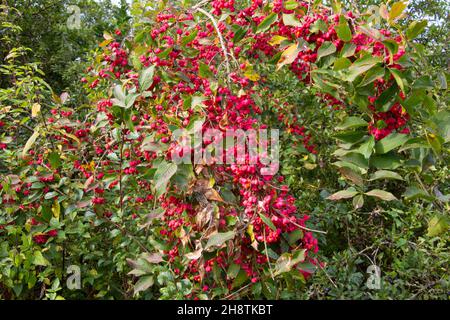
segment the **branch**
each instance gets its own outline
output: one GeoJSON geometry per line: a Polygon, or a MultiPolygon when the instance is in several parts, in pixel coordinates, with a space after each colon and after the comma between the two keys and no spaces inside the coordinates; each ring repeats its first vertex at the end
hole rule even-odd
{"type": "Polygon", "coordinates": [[[202,13],[208,17],[211,21],[218,35],[220,42],[222,50],[223,51],[226,65],[227,73],[227,80],[231,72],[231,70],[228,56],[229,54],[226,48],[224,40],[217,23],[213,16],[208,12],[201,8],[196,8],[195,10],[202,13]]]}

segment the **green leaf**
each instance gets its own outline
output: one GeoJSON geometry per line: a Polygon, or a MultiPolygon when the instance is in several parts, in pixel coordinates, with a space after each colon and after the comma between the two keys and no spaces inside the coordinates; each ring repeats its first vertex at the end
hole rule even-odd
{"type": "Polygon", "coordinates": [[[343,123],[342,123],[335,128],[338,130],[346,130],[352,128],[363,127],[367,127],[368,125],[368,123],[364,120],[359,117],[349,117],[345,119],[343,123]]]}
{"type": "Polygon", "coordinates": [[[344,57],[337,59],[334,63],[334,70],[337,71],[349,68],[352,64],[351,60],[345,57],[344,57]]]}
{"type": "Polygon", "coordinates": [[[259,214],[260,217],[262,221],[274,231],[278,230],[277,229],[271,220],[266,216],[262,214],[259,214]]]}
{"type": "Polygon", "coordinates": [[[213,235],[209,238],[207,243],[205,247],[205,250],[211,248],[211,247],[220,246],[224,244],[227,241],[234,239],[236,234],[235,231],[228,231],[230,232],[221,233],[217,233],[213,235]]]}
{"type": "Polygon", "coordinates": [[[428,230],[427,236],[432,237],[434,237],[444,233],[448,231],[450,226],[449,222],[447,217],[443,215],[435,215],[429,222],[427,232],[428,230]]]}
{"type": "Polygon", "coordinates": [[[368,71],[364,77],[360,84],[358,84],[358,87],[363,87],[373,82],[378,79],[383,78],[385,74],[385,69],[382,67],[376,66],[368,71]]]}
{"type": "Polygon", "coordinates": [[[363,178],[361,175],[350,168],[348,167],[341,167],[340,169],[339,167],[339,172],[347,179],[349,180],[356,185],[361,186],[363,186],[364,182],[363,178]]]}
{"type": "Polygon", "coordinates": [[[154,283],[154,279],[152,275],[148,275],[140,278],[136,284],[134,286],[134,293],[135,295],[139,293],[140,292],[146,291],[148,288],[152,287],[154,283]]]}
{"type": "Polygon", "coordinates": [[[373,57],[369,55],[367,55],[357,60],[348,68],[348,72],[345,74],[344,79],[345,81],[352,82],[359,76],[367,71],[371,69],[376,65],[381,62],[380,58],[378,57],[373,57]]]}
{"type": "Polygon", "coordinates": [[[364,204],[364,196],[362,195],[358,195],[353,198],[353,205],[356,210],[362,208],[364,204]]]}
{"type": "Polygon", "coordinates": [[[168,183],[173,175],[177,172],[177,165],[174,163],[169,163],[164,161],[159,164],[159,165],[155,173],[154,179],[155,183],[156,195],[158,197],[165,193],[168,183]]]}
{"type": "Polygon", "coordinates": [[[396,154],[390,153],[386,154],[380,155],[373,155],[370,160],[370,165],[375,168],[378,169],[394,170],[401,166],[401,162],[399,157],[396,154]]]}
{"type": "Polygon", "coordinates": [[[114,88],[114,92],[113,92],[116,99],[124,105],[125,105],[125,100],[126,98],[124,90],[122,86],[120,85],[116,85],[114,88]]]}
{"type": "Polygon", "coordinates": [[[194,29],[194,31],[189,34],[189,35],[182,38],[181,43],[184,46],[193,41],[196,37],[198,33],[198,29],[194,29]]]}
{"type": "Polygon", "coordinates": [[[287,10],[293,10],[297,8],[299,4],[297,1],[293,0],[288,0],[290,1],[285,1],[284,4],[284,8],[287,10]]]}
{"type": "Polygon", "coordinates": [[[275,268],[274,273],[275,276],[291,271],[292,269],[295,265],[304,261],[306,256],[306,249],[302,249],[302,250],[297,251],[292,254],[290,253],[285,253],[281,255],[278,259],[275,264],[275,268]]]}
{"type": "Polygon", "coordinates": [[[231,263],[227,271],[227,278],[230,279],[235,279],[237,276],[240,270],[240,266],[239,264],[231,263]]]}
{"type": "Polygon", "coordinates": [[[354,196],[358,194],[358,190],[357,192],[354,188],[349,188],[349,189],[341,191],[338,192],[332,195],[327,198],[329,200],[335,201],[337,200],[353,198],[354,196]]]}
{"type": "Polygon", "coordinates": [[[351,43],[345,43],[341,51],[341,57],[347,57],[347,58],[352,56],[355,54],[356,46],[355,44],[351,43]]]}
{"type": "Polygon", "coordinates": [[[384,170],[380,170],[376,172],[371,176],[369,181],[371,181],[385,179],[404,180],[398,173],[392,171],[384,170]]]}
{"type": "Polygon", "coordinates": [[[134,93],[130,93],[132,94],[128,94],[125,99],[125,108],[127,109],[131,108],[134,104],[136,100],[140,95],[141,94],[134,93]]]}
{"type": "Polygon", "coordinates": [[[50,264],[48,260],[44,257],[40,251],[35,251],[33,257],[33,264],[39,266],[46,266],[50,264]]]}
{"type": "Polygon", "coordinates": [[[339,23],[335,28],[337,34],[340,39],[345,42],[348,42],[352,40],[352,33],[347,20],[346,19],[343,15],[341,15],[339,21],[339,23]]]}
{"type": "Polygon", "coordinates": [[[57,195],[58,197],[58,193],[54,191],[52,192],[48,192],[44,197],[45,200],[47,200],[55,198],[57,195]]]}
{"type": "Polygon", "coordinates": [[[313,33],[323,32],[323,33],[328,31],[328,27],[326,23],[326,22],[321,19],[319,19],[314,23],[312,24],[310,28],[310,32],[313,33]]]}
{"type": "Polygon", "coordinates": [[[209,66],[202,62],[200,62],[199,65],[199,73],[200,77],[205,78],[212,78],[214,74],[213,73],[210,69],[209,66]]]}
{"type": "Polygon", "coordinates": [[[267,16],[257,27],[256,33],[264,32],[268,30],[273,23],[277,21],[278,15],[278,14],[273,12],[267,16]]]}
{"type": "Polygon", "coordinates": [[[375,138],[372,136],[370,136],[368,140],[363,144],[360,147],[358,151],[360,153],[367,159],[369,159],[373,152],[375,145],[375,138]]]}
{"type": "Polygon", "coordinates": [[[422,33],[425,29],[428,23],[427,20],[423,20],[419,21],[413,21],[409,26],[406,32],[406,35],[409,40],[413,40],[414,39],[422,33]]]}
{"type": "Polygon", "coordinates": [[[56,169],[60,167],[61,165],[61,161],[60,156],[58,152],[51,152],[48,156],[49,161],[52,168],[56,169]]]}
{"type": "Polygon", "coordinates": [[[378,154],[383,154],[387,153],[392,150],[403,145],[403,144],[409,140],[409,136],[405,134],[395,133],[395,132],[379,141],[378,141],[375,147],[377,155],[378,154]]]}
{"type": "Polygon", "coordinates": [[[408,187],[403,195],[403,196],[406,200],[411,201],[419,199],[421,199],[429,201],[433,201],[434,197],[430,195],[424,190],[421,188],[415,186],[411,186],[409,187],[408,187]]]}
{"type": "Polygon", "coordinates": [[[442,110],[433,116],[430,120],[430,126],[435,127],[435,128],[437,132],[443,139],[445,143],[450,142],[450,112],[446,110],[442,110]]]}
{"type": "Polygon", "coordinates": [[[139,81],[140,91],[143,92],[145,91],[152,85],[154,76],[155,68],[155,66],[153,65],[143,70],[139,78],[139,81]]]}
{"type": "Polygon", "coordinates": [[[389,68],[390,73],[393,75],[395,80],[396,80],[397,84],[403,93],[404,91],[405,93],[404,86],[404,81],[402,76],[400,72],[396,69],[389,68]]]}
{"type": "Polygon", "coordinates": [[[297,27],[302,26],[302,25],[298,19],[296,18],[295,14],[283,14],[283,17],[282,15],[284,25],[289,26],[297,27]]]}
{"type": "Polygon", "coordinates": [[[379,96],[375,103],[377,110],[382,112],[386,112],[390,110],[397,99],[398,87],[397,83],[395,83],[392,85],[379,96]]]}
{"type": "Polygon", "coordinates": [[[390,201],[397,200],[397,199],[392,193],[377,189],[372,190],[372,191],[365,193],[365,195],[373,197],[376,197],[385,201],[390,201]]]}
{"type": "Polygon", "coordinates": [[[317,60],[319,60],[323,57],[330,55],[336,52],[336,46],[331,42],[327,42],[324,42],[318,50],[317,55],[317,60]]]}

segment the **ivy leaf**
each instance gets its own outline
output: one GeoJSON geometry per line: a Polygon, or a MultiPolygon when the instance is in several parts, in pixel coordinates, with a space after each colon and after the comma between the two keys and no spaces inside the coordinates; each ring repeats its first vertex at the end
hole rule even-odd
{"type": "Polygon", "coordinates": [[[222,233],[218,233],[214,234],[209,238],[207,243],[205,247],[205,250],[211,248],[211,247],[220,246],[226,242],[227,241],[234,239],[235,235],[236,235],[235,231],[230,231],[228,232],[222,233]]]}
{"type": "Polygon", "coordinates": [[[143,92],[145,91],[152,85],[154,76],[155,68],[155,66],[153,65],[143,70],[139,78],[139,83],[140,91],[143,92]]]}
{"type": "Polygon", "coordinates": [[[158,197],[165,193],[168,183],[173,175],[177,172],[177,165],[174,163],[169,163],[164,161],[159,164],[159,165],[155,173],[154,179],[155,183],[156,195],[158,197]]]}
{"type": "Polygon", "coordinates": [[[390,201],[397,200],[397,199],[392,193],[377,189],[372,190],[372,191],[365,193],[367,196],[376,197],[385,201],[390,201]]]}
{"type": "Polygon", "coordinates": [[[256,33],[264,32],[264,31],[268,30],[273,23],[277,21],[278,15],[278,14],[273,12],[267,16],[257,27],[256,33]]]}

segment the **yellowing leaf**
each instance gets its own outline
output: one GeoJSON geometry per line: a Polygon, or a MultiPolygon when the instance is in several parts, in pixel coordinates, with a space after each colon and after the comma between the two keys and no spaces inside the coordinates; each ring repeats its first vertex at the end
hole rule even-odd
{"type": "Polygon", "coordinates": [[[39,135],[39,131],[34,131],[33,135],[30,137],[26,143],[24,148],[22,152],[22,157],[25,157],[28,152],[31,148],[35,142],[39,135]]]}
{"type": "Polygon", "coordinates": [[[244,73],[245,77],[252,81],[259,81],[260,79],[260,75],[256,72],[254,70],[253,66],[249,64],[248,64],[246,68],[244,73]]]}
{"type": "Polygon", "coordinates": [[[55,199],[53,206],[52,204],[52,209],[53,215],[55,218],[59,220],[60,212],[60,205],[58,201],[56,200],[55,199]]]}
{"type": "Polygon", "coordinates": [[[104,47],[110,44],[113,40],[114,39],[107,39],[105,40],[99,44],[100,47],[104,47]]]}
{"type": "Polygon", "coordinates": [[[290,46],[282,53],[282,54],[279,61],[277,66],[277,70],[281,69],[284,65],[290,64],[295,61],[300,51],[299,46],[298,44],[294,44],[290,46]]]}
{"type": "Polygon", "coordinates": [[[37,117],[41,109],[41,105],[38,103],[34,103],[32,107],[32,116],[33,118],[37,117]]]}
{"type": "Polygon", "coordinates": [[[287,38],[282,36],[276,35],[274,36],[273,36],[269,42],[270,45],[273,46],[279,45],[279,44],[285,40],[287,40],[287,38]]]}
{"type": "Polygon", "coordinates": [[[407,6],[407,4],[401,1],[393,4],[391,10],[389,14],[389,20],[393,21],[399,17],[403,12],[407,6]]]}
{"type": "Polygon", "coordinates": [[[428,236],[433,237],[441,234],[445,232],[449,229],[449,224],[445,216],[442,216],[436,215],[429,221],[427,233],[428,236]]]}
{"type": "Polygon", "coordinates": [[[103,35],[104,39],[107,40],[113,40],[113,37],[111,36],[112,35],[106,32],[104,32],[103,35]]]}

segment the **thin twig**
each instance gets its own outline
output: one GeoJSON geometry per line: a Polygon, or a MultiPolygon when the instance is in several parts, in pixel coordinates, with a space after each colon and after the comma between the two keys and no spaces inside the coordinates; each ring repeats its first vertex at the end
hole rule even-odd
{"type": "Polygon", "coordinates": [[[266,235],[265,228],[263,228],[264,242],[266,257],[268,261],[269,268],[271,275],[272,279],[275,280],[275,278],[270,261],[270,259],[268,255],[268,250],[267,246],[266,235]]]}
{"type": "Polygon", "coordinates": [[[333,285],[336,288],[338,288],[334,281],[332,279],[324,269],[321,265],[319,261],[318,265],[321,270],[322,270],[329,280],[333,285]]]}
{"type": "Polygon", "coordinates": [[[308,228],[300,225],[294,222],[289,220],[291,223],[300,228],[304,230],[317,233],[326,234],[328,233],[325,231],[317,230],[308,228]]]}

